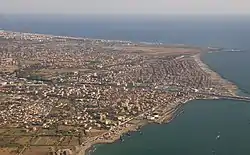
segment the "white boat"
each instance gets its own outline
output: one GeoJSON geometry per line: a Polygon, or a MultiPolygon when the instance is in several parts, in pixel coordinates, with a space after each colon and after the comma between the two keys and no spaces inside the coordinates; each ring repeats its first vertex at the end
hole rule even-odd
{"type": "Polygon", "coordinates": [[[217,135],[216,140],[220,139],[220,135],[217,135]]]}

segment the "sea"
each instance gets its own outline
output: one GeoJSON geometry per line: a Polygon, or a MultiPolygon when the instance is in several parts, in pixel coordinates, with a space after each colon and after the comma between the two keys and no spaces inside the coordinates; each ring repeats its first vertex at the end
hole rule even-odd
{"type": "MultiPolygon", "coordinates": [[[[0,15],[0,28],[7,30],[48,34],[118,40],[128,40],[136,42],[165,43],[163,44],[182,44],[203,47],[216,47],[229,49],[223,52],[206,53],[201,59],[212,69],[228,80],[234,82],[239,88],[239,94],[249,96],[250,86],[250,16],[244,15],[190,15],[188,16],[182,15],[99,15],[0,15]],[[230,49],[237,49],[241,50],[236,52],[230,51],[230,49]]],[[[92,155],[250,155],[250,103],[230,100],[197,100],[191,101],[184,105],[184,113],[179,116],[168,124],[159,125],[157,124],[151,124],[144,126],[141,130],[143,135],[136,132],[132,133],[130,137],[126,137],[124,142],[116,142],[112,144],[99,144],[94,146],[94,152],[88,152],[92,155]]]]}

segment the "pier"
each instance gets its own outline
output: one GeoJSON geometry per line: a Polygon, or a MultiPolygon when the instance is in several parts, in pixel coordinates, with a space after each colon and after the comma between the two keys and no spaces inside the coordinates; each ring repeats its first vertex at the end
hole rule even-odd
{"type": "Polygon", "coordinates": [[[238,96],[231,96],[217,95],[213,95],[220,98],[221,99],[225,99],[234,100],[243,101],[250,102],[250,97],[238,96]]]}
{"type": "Polygon", "coordinates": [[[177,88],[176,90],[170,90],[173,92],[188,93],[190,93],[200,95],[204,95],[214,97],[218,97],[220,99],[225,99],[232,100],[243,101],[250,102],[250,97],[245,96],[231,95],[225,95],[212,93],[204,92],[187,91],[181,90],[177,88]]]}
{"type": "Polygon", "coordinates": [[[218,97],[220,99],[227,99],[232,100],[243,101],[250,102],[250,97],[242,96],[225,95],[209,93],[197,92],[190,92],[188,93],[192,93],[204,95],[218,97]]]}

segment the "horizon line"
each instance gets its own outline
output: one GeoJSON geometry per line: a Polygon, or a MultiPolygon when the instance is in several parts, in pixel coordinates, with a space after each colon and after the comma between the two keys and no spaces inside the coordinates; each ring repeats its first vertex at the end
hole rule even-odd
{"type": "Polygon", "coordinates": [[[145,15],[162,16],[171,16],[175,15],[182,16],[219,16],[217,15],[222,16],[250,16],[250,13],[1,13],[0,11],[0,16],[3,15],[81,15],[85,16],[92,15],[105,16],[107,15],[118,16],[122,15],[123,17],[124,15],[126,16],[137,15],[135,16],[145,15]]]}

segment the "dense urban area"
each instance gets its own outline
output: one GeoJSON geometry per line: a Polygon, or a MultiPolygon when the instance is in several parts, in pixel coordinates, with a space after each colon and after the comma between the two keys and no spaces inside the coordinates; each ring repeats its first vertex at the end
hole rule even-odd
{"type": "Polygon", "coordinates": [[[92,145],[97,143],[110,142],[121,139],[121,134],[134,130],[139,130],[144,123],[153,122],[160,123],[167,122],[174,118],[183,103],[194,99],[217,98],[213,94],[228,96],[233,95],[236,88],[233,84],[222,79],[219,75],[212,71],[200,60],[200,56],[205,50],[181,45],[172,46],[168,45],[133,43],[128,41],[121,41],[67,37],[4,31],[0,31],[0,148],[0,155],[6,155],[13,154],[36,155],[64,155],[83,154],[92,145]]]}

